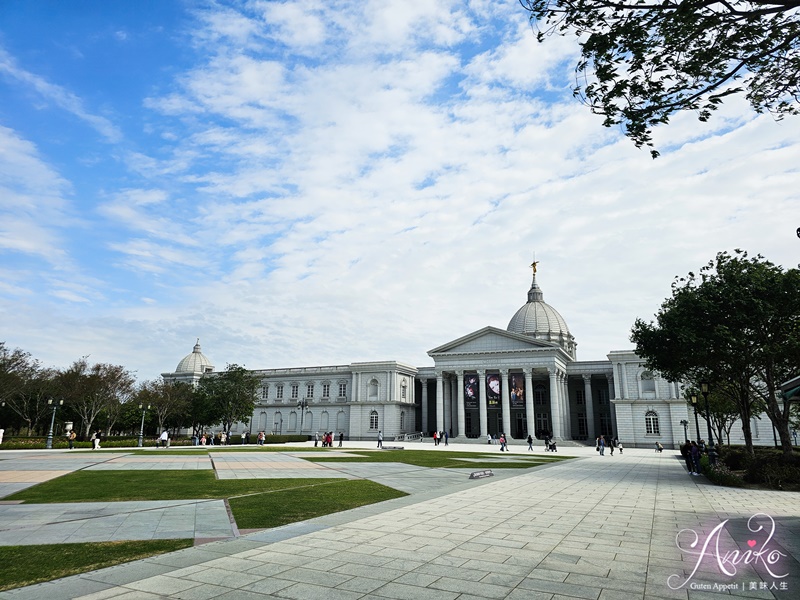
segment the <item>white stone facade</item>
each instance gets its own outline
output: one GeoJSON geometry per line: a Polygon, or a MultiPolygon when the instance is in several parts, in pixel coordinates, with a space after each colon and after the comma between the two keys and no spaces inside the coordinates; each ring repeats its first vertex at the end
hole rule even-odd
{"type": "MultiPolygon", "coordinates": [[[[631,351],[610,351],[607,361],[577,361],[576,342],[560,314],[544,301],[534,271],[527,303],[515,313],[507,329],[485,327],[428,351],[434,366],[415,367],[395,361],[358,362],[345,365],[255,370],[262,384],[249,430],[280,434],[342,434],[348,439],[377,439],[379,430],[386,441],[407,434],[443,431],[455,439],[496,437],[502,432],[518,440],[533,436],[592,443],[598,435],[614,436],[629,447],[654,447],[658,441],[666,448],[677,448],[688,434],[689,439],[708,438],[704,419],[695,426],[694,413],[683,398],[681,386],[647,370],[642,360],[631,351]],[[689,421],[686,431],[681,421],[689,421]]],[[[176,373],[164,373],[164,377],[194,382],[214,368],[200,351],[199,340],[192,354],[182,360],[176,373]]],[[[770,443],[772,438],[768,419],[754,419],[754,443],[770,443]]],[[[741,426],[732,430],[730,443],[742,443],[741,426]]]]}

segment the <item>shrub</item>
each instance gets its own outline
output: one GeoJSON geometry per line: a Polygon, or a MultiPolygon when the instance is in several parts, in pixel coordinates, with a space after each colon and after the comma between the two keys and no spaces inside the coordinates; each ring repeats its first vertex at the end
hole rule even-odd
{"type": "Polygon", "coordinates": [[[795,459],[788,461],[784,458],[780,450],[770,449],[770,452],[764,451],[757,452],[756,456],[749,465],[745,476],[745,480],[752,483],[763,484],[774,489],[782,489],[787,486],[795,486],[800,485],[800,463],[795,459]]]}
{"type": "Polygon", "coordinates": [[[712,466],[707,455],[703,455],[700,461],[702,472],[710,481],[716,485],[731,487],[744,487],[744,480],[738,475],[732,472],[724,462],[718,461],[716,465],[712,466]]]}

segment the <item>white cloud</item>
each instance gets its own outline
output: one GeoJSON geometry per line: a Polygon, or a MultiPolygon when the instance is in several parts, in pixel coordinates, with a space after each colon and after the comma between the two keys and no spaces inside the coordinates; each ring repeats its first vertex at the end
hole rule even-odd
{"type": "MultiPolygon", "coordinates": [[[[564,316],[578,340],[579,359],[600,359],[611,349],[629,348],[628,333],[635,317],[648,318],[668,294],[672,277],[699,268],[719,250],[742,247],[791,264],[797,216],[797,120],[776,124],[732,102],[705,126],[688,114],[655,135],[665,154],[654,162],[567,94],[575,40],[534,41],[523,12],[504,3],[404,1],[309,5],[296,2],[250,3],[238,9],[213,5],[197,12],[194,62],[173,74],[172,86],[147,89],[141,119],[155,144],[121,152],[125,174],[115,186],[105,182],[90,215],[100,227],[110,227],[106,265],[76,287],[53,283],[54,294],[67,302],[31,307],[15,322],[17,340],[25,329],[47,320],[70,358],[87,352],[136,366],[144,378],[172,368],[200,335],[204,350],[219,367],[233,361],[255,367],[293,366],[386,358],[427,366],[426,350],[488,324],[503,327],[526,299],[533,250],[541,261],[539,279],[547,300],[564,316]]],[[[32,203],[41,188],[57,207],[69,186],[36,155],[35,146],[18,143],[17,164],[7,172],[30,172],[17,195],[32,203]]],[[[12,288],[0,296],[0,319],[15,309],[9,298],[27,292],[25,279],[5,279],[12,288]]],[[[41,349],[44,337],[34,330],[20,346],[41,349]]]]}
{"type": "Polygon", "coordinates": [[[85,122],[102,136],[108,142],[113,143],[121,141],[121,134],[117,127],[107,118],[89,112],[85,107],[83,102],[79,97],[60,86],[49,82],[43,78],[20,67],[12,56],[2,48],[0,48],[0,71],[35,90],[41,97],[85,122]]]}

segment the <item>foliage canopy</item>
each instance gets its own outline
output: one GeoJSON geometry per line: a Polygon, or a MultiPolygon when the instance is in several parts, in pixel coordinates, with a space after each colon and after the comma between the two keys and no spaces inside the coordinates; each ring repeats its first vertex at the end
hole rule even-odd
{"type": "Polygon", "coordinates": [[[731,398],[738,406],[748,448],[752,453],[752,442],[749,436],[750,419],[764,409],[778,432],[785,455],[792,455],[792,446],[789,431],[791,402],[779,396],[780,382],[788,380],[800,366],[800,269],[785,270],[759,256],[748,258],[747,253],[737,250],[733,256],[723,252],[701,269],[699,277],[692,273],[673,282],[671,297],[665,300],[656,316],[656,321],[649,323],[637,318],[631,337],[639,356],[669,379],[697,384],[702,380],[708,381],[714,390],[731,398]]]}
{"type": "Polygon", "coordinates": [[[520,0],[538,31],[539,42],[553,34],[578,36],[582,59],[577,63],[575,94],[596,113],[605,116],[604,126],[623,125],[626,134],[637,147],[648,146],[654,159],[658,154],[651,142],[651,127],[668,122],[672,115],[681,110],[697,110],[700,121],[706,121],[728,95],[743,94],[756,112],[770,112],[779,119],[788,114],[797,114],[799,109],[800,37],[799,0],[520,0]]]}

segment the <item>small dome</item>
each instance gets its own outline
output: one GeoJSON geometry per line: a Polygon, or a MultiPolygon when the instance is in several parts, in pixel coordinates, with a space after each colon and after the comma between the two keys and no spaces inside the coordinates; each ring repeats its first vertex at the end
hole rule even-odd
{"type": "Polygon", "coordinates": [[[202,352],[198,338],[197,342],[194,347],[192,352],[186,356],[181,360],[176,368],[175,373],[186,373],[201,374],[213,371],[214,368],[210,361],[202,352]]]}
{"type": "Polygon", "coordinates": [[[531,336],[536,339],[553,343],[563,348],[572,358],[576,358],[576,343],[564,319],[554,308],[543,301],[543,294],[536,281],[535,272],[534,273],[531,287],[528,293],[528,302],[517,311],[508,324],[507,331],[514,333],[531,336]]]}

